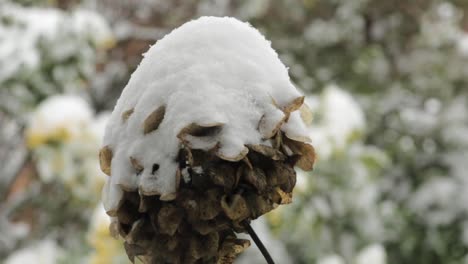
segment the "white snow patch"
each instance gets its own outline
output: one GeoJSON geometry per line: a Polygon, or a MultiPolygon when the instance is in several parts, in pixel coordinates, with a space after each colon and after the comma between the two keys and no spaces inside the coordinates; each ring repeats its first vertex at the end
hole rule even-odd
{"type": "Polygon", "coordinates": [[[341,150],[347,146],[353,138],[354,134],[362,133],[366,126],[364,113],[355,99],[352,95],[336,85],[331,85],[326,87],[321,97],[307,97],[306,102],[310,107],[314,114],[319,113],[319,119],[314,121],[309,131],[312,142],[316,149],[321,159],[327,159],[335,150],[341,150]]]}
{"type": "Polygon", "coordinates": [[[0,23],[0,73],[0,83],[13,77],[20,72],[23,68],[29,71],[34,71],[39,67],[44,56],[41,45],[48,45],[48,51],[53,58],[60,61],[65,60],[68,56],[77,53],[82,47],[75,44],[80,42],[83,37],[90,39],[94,45],[101,46],[106,46],[114,40],[110,29],[107,24],[101,16],[95,12],[83,10],[76,10],[70,15],[66,12],[51,8],[28,7],[26,8],[16,4],[7,2],[6,3],[0,2],[0,18],[6,21],[0,23]]]}
{"type": "Polygon", "coordinates": [[[457,43],[457,47],[461,55],[465,57],[468,57],[468,33],[462,33],[459,38],[457,43]]]}
{"type": "Polygon", "coordinates": [[[29,247],[21,249],[17,251],[12,254],[5,260],[4,264],[21,264],[28,263],[49,264],[53,264],[58,262],[59,258],[63,255],[63,251],[57,244],[54,240],[50,239],[45,239],[34,244],[29,247]]]}
{"type": "Polygon", "coordinates": [[[384,264],[387,262],[386,259],[386,252],[384,247],[380,244],[373,244],[363,249],[356,257],[356,264],[384,264]]]}
{"type": "Polygon", "coordinates": [[[72,95],[57,95],[48,98],[48,99],[38,106],[37,110],[30,115],[30,120],[28,128],[28,131],[33,132],[38,135],[42,135],[44,136],[56,133],[61,130],[68,132],[72,138],[76,135],[81,134],[84,127],[91,123],[93,116],[92,110],[85,100],[80,97],[72,95]]]}
{"type": "Polygon", "coordinates": [[[317,264],[345,264],[345,262],[343,258],[341,256],[337,255],[330,255],[325,257],[324,257],[318,260],[317,264]]]}
{"type": "MultiPolygon", "coordinates": [[[[245,149],[245,144],[266,144],[257,128],[260,120],[264,115],[265,127],[272,128],[283,119],[284,113],[278,114],[278,108],[283,108],[301,95],[291,82],[287,70],[270,44],[258,31],[249,25],[233,18],[203,17],[187,23],[176,29],[152,46],[129,81],[117,103],[106,129],[104,144],[110,146],[113,151],[112,175],[106,184],[104,202],[107,210],[116,206],[122,195],[118,185],[123,183],[141,191],[167,194],[175,192],[176,157],[180,143],[176,135],[183,128],[191,123],[206,124],[222,124],[222,130],[211,139],[220,143],[219,155],[233,158],[245,149]],[[166,106],[165,117],[157,130],[144,135],[142,125],[149,114],[162,105],[166,106]],[[134,174],[129,160],[130,156],[139,160],[145,169],[137,178],[134,174]],[[125,123],[121,120],[122,113],[133,108],[134,112],[125,123]],[[153,175],[151,169],[154,163],[160,164],[159,171],[153,175]]],[[[294,115],[288,120],[287,130],[291,132],[303,126],[301,119],[294,115]]]]}

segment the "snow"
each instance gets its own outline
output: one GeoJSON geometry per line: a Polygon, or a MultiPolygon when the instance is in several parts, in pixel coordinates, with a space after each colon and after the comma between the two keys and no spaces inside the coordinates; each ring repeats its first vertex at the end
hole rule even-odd
{"type": "Polygon", "coordinates": [[[41,103],[34,112],[30,113],[26,131],[27,145],[32,151],[40,180],[46,183],[57,180],[65,184],[73,193],[73,197],[94,203],[95,196],[104,184],[105,175],[100,171],[99,164],[96,158],[109,114],[105,112],[95,116],[91,107],[83,98],[75,95],[56,95],[48,98],[41,103]]]}
{"type": "Polygon", "coordinates": [[[321,159],[326,159],[332,154],[335,149],[340,150],[346,147],[349,142],[356,133],[362,133],[365,128],[365,117],[363,111],[353,96],[341,88],[335,85],[331,85],[326,87],[321,97],[310,96],[306,98],[306,102],[310,107],[313,113],[321,113],[320,120],[314,120],[314,124],[309,129],[310,136],[315,147],[321,159]]]}
{"type": "Polygon", "coordinates": [[[346,262],[342,256],[334,254],[323,257],[318,260],[317,264],[343,264],[347,263],[364,264],[386,264],[387,260],[385,248],[380,244],[371,244],[361,250],[354,259],[354,261],[346,262]]]}
{"type": "Polygon", "coordinates": [[[91,217],[87,234],[87,241],[92,250],[80,263],[90,263],[88,264],[97,263],[105,263],[120,264],[129,263],[128,258],[125,252],[122,242],[113,238],[110,232],[109,226],[113,220],[109,217],[101,204],[100,204],[95,208],[91,217]]]}
{"type": "Polygon", "coordinates": [[[111,221],[110,217],[107,215],[104,209],[101,204],[97,204],[99,205],[95,208],[90,221],[90,227],[91,233],[95,232],[99,232],[99,230],[103,229],[107,230],[111,221]]]}
{"type": "Polygon", "coordinates": [[[0,18],[3,20],[0,23],[0,69],[0,82],[10,79],[16,75],[24,69],[31,71],[37,70],[45,56],[40,50],[42,45],[46,45],[50,56],[59,61],[64,60],[72,54],[83,52],[81,44],[83,37],[90,39],[95,46],[110,46],[113,42],[113,37],[110,29],[104,19],[95,12],[84,10],[76,10],[71,15],[58,9],[48,8],[31,7],[25,8],[16,4],[6,2],[0,4],[0,18]]]}
{"type": "MultiPolygon", "coordinates": [[[[10,26],[7,24],[0,24],[0,39],[0,63],[2,70],[0,74],[0,81],[7,79],[14,74],[21,66],[32,67],[36,67],[39,63],[40,57],[36,50],[35,46],[41,37],[47,38],[51,38],[58,27],[61,15],[58,11],[51,9],[40,9],[34,8],[28,9],[24,9],[19,6],[10,4],[3,4],[0,12],[0,16],[5,16],[8,14],[15,14],[14,18],[19,20],[11,22],[17,24],[17,26],[10,26]]],[[[9,18],[13,19],[13,15],[9,18]]]]}
{"type": "Polygon", "coordinates": [[[36,143],[30,141],[40,141],[39,138],[45,138],[58,133],[63,133],[66,138],[73,138],[82,133],[83,128],[91,122],[93,114],[91,109],[87,102],[78,96],[70,95],[56,95],[49,98],[38,106],[38,108],[29,117],[30,120],[27,132],[29,140],[29,145],[36,145],[36,143]]]}
{"type": "MultiPolygon", "coordinates": [[[[204,138],[200,148],[207,148],[219,143],[218,155],[231,160],[239,160],[246,151],[245,144],[269,144],[262,139],[283,120],[286,114],[280,111],[301,95],[291,82],[287,69],[280,60],[268,41],[255,29],[247,24],[230,17],[203,17],[187,23],[176,29],[150,48],[119,98],[106,129],[103,145],[112,148],[113,156],[111,167],[112,175],[107,182],[103,193],[106,211],[116,207],[122,194],[119,185],[148,194],[169,194],[175,192],[176,156],[181,144],[176,135],[185,127],[192,123],[206,126],[217,125],[221,127],[218,133],[208,138],[204,138]],[[158,129],[144,135],[142,125],[149,114],[162,106],[166,107],[164,118],[158,129]],[[140,161],[144,168],[150,168],[156,163],[160,165],[158,172],[153,175],[150,169],[145,169],[137,178],[130,164],[129,157],[133,157],[140,161]],[[133,108],[133,114],[124,122],[121,114],[133,108]],[[261,118],[262,122],[260,133],[258,128],[261,118]]],[[[301,119],[293,114],[284,127],[290,132],[297,128],[299,132],[303,126],[301,119]]],[[[296,135],[304,138],[308,135],[296,135]]]]}
{"type": "Polygon", "coordinates": [[[463,33],[465,34],[461,34],[457,43],[457,47],[460,54],[465,57],[468,57],[468,33],[463,33]]]}
{"type": "Polygon", "coordinates": [[[73,27],[75,31],[78,35],[83,34],[87,35],[88,38],[92,40],[94,45],[98,47],[102,46],[107,47],[113,46],[114,42],[113,35],[104,18],[97,13],[89,10],[83,9],[76,9],[73,14],[73,27]]]}
{"type": "Polygon", "coordinates": [[[59,259],[63,253],[61,248],[57,245],[55,241],[47,238],[31,246],[17,251],[11,255],[5,260],[4,264],[18,264],[29,263],[48,264],[52,264],[57,263],[59,259]]]}
{"type": "Polygon", "coordinates": [[[343,258],[338,255],[331,255],[324,257],[318,260],[317,264],[345,264],[345,262],[343,258]]]}
{"type": "Polygon", "coordinates": [[[387,262],[386,259],[386,252],[384,247],[380,244],[372,244],[363,249],[356,257],[356,264],[384,264],[387,262]]]}

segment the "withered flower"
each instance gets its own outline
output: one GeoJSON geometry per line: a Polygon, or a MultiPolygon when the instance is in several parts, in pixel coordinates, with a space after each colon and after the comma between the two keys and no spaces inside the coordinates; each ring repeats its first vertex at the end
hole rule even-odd
{"type": "Polygon", "coordinates": [[[109,176],[102,194],[106,211],[112,218],[111,233],[123,237],[130,261],[138,258],[147,263],[230,263],[250,245],[250,241],[237,238],[236,233],[249,231],[251,221],[281,205],[291,203],[293,189],[296,183],[295,165],[307,171],[312,169],[315,159],[314,149],[307,141],[307,135],[299,111],[305,99],[290,83],[286,70],[266,41],[255,29],[232,18],[203,18],[186,24],[163,39],[149,51],[122,94],[107,128],[103,147],[100,153],[101,169],[109,176]],[[196,47],[194,54],[172,49],[192,42],[206,46],[200,58],[196,47]],[[225,65],[213,67],[222,52],[226,53],[225,65]],[[226,52],[222,44],[229,44],[232,50],[226,52]],[[256,51],[252,59],[247,47],[256,51]],[[261,67],[251,65],[254,58],[261,67]]]}

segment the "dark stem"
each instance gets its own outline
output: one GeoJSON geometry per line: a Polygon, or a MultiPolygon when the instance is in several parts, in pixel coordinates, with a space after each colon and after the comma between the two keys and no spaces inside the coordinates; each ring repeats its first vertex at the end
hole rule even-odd
{"type": "Polygon", "coordinates": [[[268,264],[274,264],[274,262],[271,256],[259,238],[251,226],[248,222],[243,222],[244,226],[251,237],[261,252],[265,259],[268,264]]]}

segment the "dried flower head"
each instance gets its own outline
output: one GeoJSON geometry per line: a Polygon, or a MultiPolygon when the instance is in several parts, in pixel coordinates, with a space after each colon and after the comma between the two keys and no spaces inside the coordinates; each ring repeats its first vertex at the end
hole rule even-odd
{"type": "Polygon", "coordinates": [[[188,23],[175,30],[150,49],[123,92],[109,122],[100,156],[102,170],[109,176],[102,194],[106,211],[112,217],[111,232],[125,239],[125,248],[130,259],[138,257],[147,263],[232,263],[238,254],[249,246],[250,241],[236,238],[236,232],[244,232],[246,223],[274,209],[279,205],[290,203],[296,179],[294,166],[311,171],[315,158],[314,149],[308,142],[307,134],[299,110],[303,104],[304,98],[291,83],[285,67],[279,60],[276,53],[259,32],[248,25],[232,18],[205,17],[188,23]]]}

